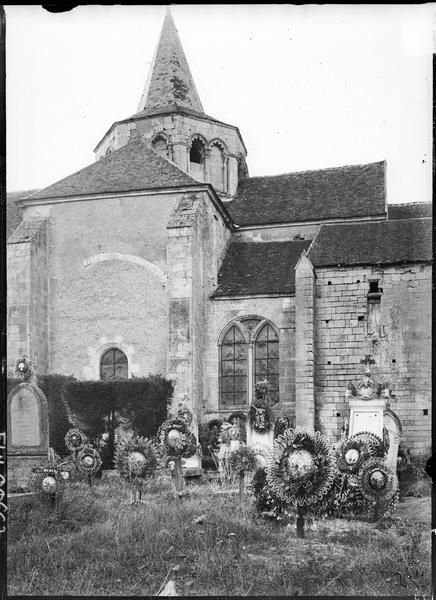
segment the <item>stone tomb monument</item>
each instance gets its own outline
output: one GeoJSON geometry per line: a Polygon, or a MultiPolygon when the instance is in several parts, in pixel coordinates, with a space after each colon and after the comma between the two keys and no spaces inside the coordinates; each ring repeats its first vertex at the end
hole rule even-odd
{"type": "Polygon", "coordinates": [[[25,357],[17,362],[17,372],[23,377],[24,381],[13,388],[7,397],[7,431],[8,479],[12,483],[30,474],[32,467],[39,464],[48,457],[49,441],[49,428],[47,399],[42,391],[36,384],[30,362],[25,357]]]}
{"type": "Polygon", "coordinates": [[[366,370],[364,375],[357,385],[349,384],[346,393],[350,408],[349,435],[350,437],[358,433],[365,432],[374,433],[383,440],[383,432],[385,427],[389,440],[389,449],[385,462],[396,473],[398,450],[402,429],[400,419],[390,408],[390,402],[391,392],[389,383],[377,383],[370,374],[370,364],[376,363],[368,354],[361,362],[366,365],[366,370]]]}

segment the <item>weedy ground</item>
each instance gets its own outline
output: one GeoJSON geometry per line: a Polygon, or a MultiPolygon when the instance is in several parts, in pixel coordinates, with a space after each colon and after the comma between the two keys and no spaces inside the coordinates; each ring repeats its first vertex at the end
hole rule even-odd
{"type": "Polygon", "coordinates": [[[210,485],[188,486],[186,495],[181,503],[176,502],[171,481],[151,481],[142,505],[130,505],[130,490],[116,477],[97,482],[90,489],[85,482],[70,483],[55,510],[33,495],[10,502],[8,517],[8,595],[126,595],[141,596],[156,595],[168,579],[174,580],[179,595],[190,596],[298,595],[369,596],[431,596],[430,528],[430,497],[410,498],[400,504],[391,520],[377,524],[353,520],[325,519],[307,523],[305,539],[296,539],[295,526],[266,521],[257,515],[250,494],[241,504],[236,496],[215,493],[217,489],[210,485]]]}

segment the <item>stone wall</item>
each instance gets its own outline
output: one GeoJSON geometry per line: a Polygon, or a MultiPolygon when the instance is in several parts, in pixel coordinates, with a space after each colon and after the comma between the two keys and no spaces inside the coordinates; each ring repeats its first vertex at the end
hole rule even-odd
{"type": "Polygon", "coordinates": [[[49,372],[48,325],[48,227],[45,219],[40,219],[30,232],[23,223],[15,235],[11,237],[13,241],[7,245],[7,333],[8,376],[13,376],[14,372],[15,360],[25,353],[32,361],[36,371],[41,374],[49,372]]]}
{"type": "MultiPolygon", "coordinates": [[[[72,374],[81,379],[99,379],[99,363],[102,352],[111,347],[118,347],[127,355],[130,375],[165,374],[168,342],[168,310],[166,272],[166,247],[167,239],[166,224],[180,194],[174,193],[91,199],[47,204],[51,222],[49,284],[50,288],[50,372],[72,374]]],[[[33,207],[27,207],[27,214],[31,215],[33,207]]]]}
{"type": "Polygon", "coordinates": [[[167,253],[168,261],[170,309],[169,322],[169,338],[168,373],[175,381],[175,402],[181,401],[185,393],[197,415],[201,415],[203,400],[203,382],[205,341],[205,315],[209,297],[216,287],[217,276],[231,233],[207,195],[203,193],[186,195],[181,199],[168,224],[168,244],[167,253]]]}
{"type": "Polygon", "coordinates": [[[295,304],[293,297],[272,297],[234,298],[225,300],[221,299],[214,299],[206,304],[205,352],[202,359],[204,366],[203,408],[203,418],[206,422],[214,418],[228,417],[232,410],[219,410],[219,348],[218,343],[221,334],[233,319],[250,315],[270,320],[279,331],[279,352],[280,364],[279,371],[280,404],[275,407],[280,412],[295,417],[295,304]]]}
{"type": "MultiPolygon", "coordinates": [[[[169,158],[182,170],[189,173],[189,146],[193,136],[198,135],[205,141],[207,146],[215,139],[221,140],[224,144],[228,158],[228,176],[229,192],[232,196],[236,192],[238,180],[238,165],[237,158],[239,154],[246,155],[246,151],[237,128],[210,120],[177,114],[170,115],[159,115],[134,121],[116,124],[110,134],[106,135],[96,148],[95,155],[97,160],[106,154],[109,148],[115,150],[120,148],[127,144],[131,136],[139,135],[142,139],[151,142],[154,136],[163,132],[171,147],[169,158]]],[[[211,182],[213,168],[206,163],[206,177],[198,180],[211,182]]],[[[195,173],[190,174],[197,180],[195,173]]]]}
{"type": "Polygon", "coordinates": [[[376,379],[391,382],[394,395],[391,406],[403,423],[403,441],[416,452],[423,452],[429,449],[431,436],[431,265],[400,265],[383,268],[365,267],[326,269],[317,269],[316,290],[316,395],[317,427],[334,439],[338,439],[343,417],[348,416],[348,407],[345,398],[345,388],[348,382],[356,382],[361,376],[365,367],[359,362],[368,352],[377,362],[371,369],[376,379]],[[370,279],[378,279],[382,291],[380,308],[381,322],[381,336],[367,335],[367,297],[370,279]]]}

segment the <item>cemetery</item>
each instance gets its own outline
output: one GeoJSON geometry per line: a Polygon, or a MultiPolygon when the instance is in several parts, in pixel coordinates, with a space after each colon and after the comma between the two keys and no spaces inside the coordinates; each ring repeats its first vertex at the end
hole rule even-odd
{"type": "Polygon", "coordinates": [[[430,539],[428,534],[430,517],[430,484],[424,470],[401,444],[401,422],[389,406],[390,384],[377,382],[370,373],[371,356],[362,359],[363,376],[344,390],[350,409],[341,440],[333,446],[325,435],[297,426],[286,416],[276,417],[269,407],[269,383],[265,380],[256,386],[256,396],[247,422],[211,422],[203,447],[213,460],[215,468],[201,458],[203,449],[192,429],[192,412],[180,403],[149,438],[134,432],[125,419],[119,418],[115,436],[112,469],[102,469],[101,446],[87,435],[91,428],[70,411],[62,450],[54,451],[50,444],[48,404],[28,358],[17,359],[16,370],[21,380],[7,395],[10,419],[9,476],[8,590],[11,595],[222,595],[427,595],[430,589],[430,539]],[[200,477],[192,466],[192,461],[200,464],[200,477]]]}
{"type": "Polygon", "coordinates": [[[410,145],[430,130],[425,104],[431,79],[427,57],[410,53],[404,40],[414,29],[396,7],[376,11],[360,4],[347,7],[284,4],[261,7],[194,5],[77,6],[63,30],[61,20],[38,20],[42,7],[10,8],[10,46],[20,63],[11,113],[20,116],[14,132],[20,190],[8,193],[7,204],[7,429],[7,530],[8,594],[46,596],[431,596],[431,481],[425,470],[431,453],[432,281],[432,206],[427,197],[431,147],[410,145]],[[93,162],[80,153],[75,130],[94,138],[93,162]],[[145,81],[135,114],[127,105],[145,81]],[[256,153],[249,174],[247,145],[256,153]],[[43,59],[42,45],[59,63],[43,59]],[[45,69],[32,71],[34,55],[45,69]],[[181,37],[193,62],[191,71],[181,37]]]}

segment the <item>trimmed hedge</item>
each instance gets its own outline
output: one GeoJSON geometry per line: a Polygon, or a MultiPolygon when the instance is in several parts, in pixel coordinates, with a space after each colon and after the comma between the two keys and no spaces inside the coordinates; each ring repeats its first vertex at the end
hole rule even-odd
{"type": "MultiPolygon", "coordinates": [[[[68,453],[64,443],[64,435],[73,424],[78,427],[97,445],[104,433],[108,433],[108,447],[105,453],[105,466],[111,466],[113,457],[115,428],[123,421],[127,420],[135,434],[145,437],[153,437],[161,424],[167,417],[167,409],[173,395],[174,383],[160,375],[150,375],[146,377],[107,381],[79,381],[73,377],[53,374],[38,377],[38,385],[47,397],[49,411],[50,445],[61,456],[68,453]]],[[[23,380],[8,379],[8,393],[16,385],[23,380]]]]}

